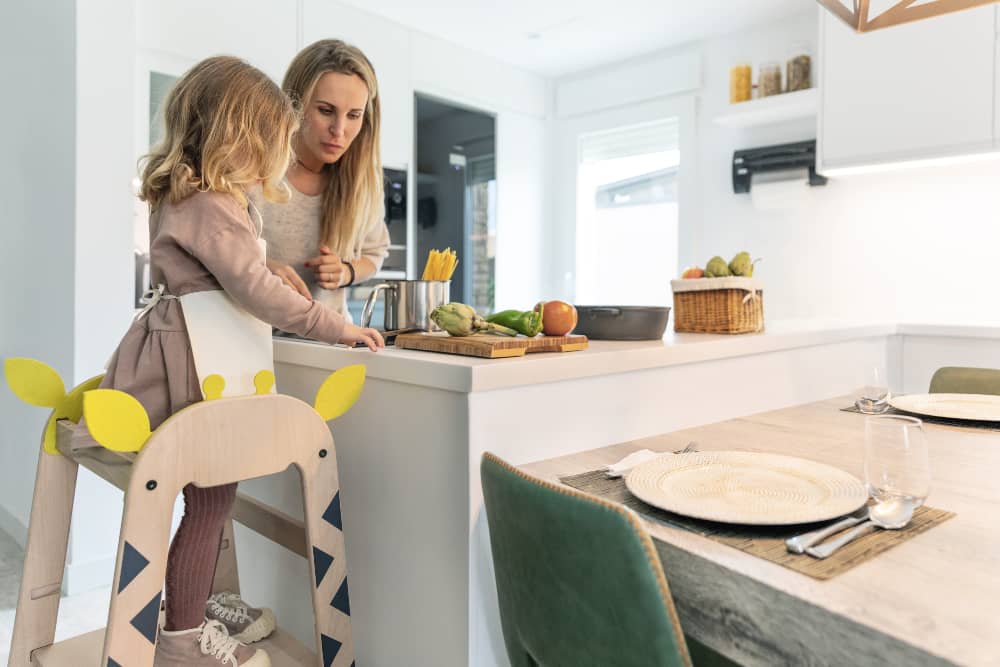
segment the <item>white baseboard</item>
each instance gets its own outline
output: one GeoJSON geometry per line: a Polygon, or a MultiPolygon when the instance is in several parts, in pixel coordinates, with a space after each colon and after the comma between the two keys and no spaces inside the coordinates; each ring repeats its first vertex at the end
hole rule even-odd
{"type": "Polygon", "coordinates": [[[106,588],[112,585],[116,566],[115,556],[78,563],[68,563],[65,568],[62,586],[63,595],[75,595],[100,588],[106,588]]]}
{"type": "Polygon", "coordinates": [[[24,549],[27,541],[28,527],[27,523],[23,522],[12,513],[5,507],[0,504],[0,529],[13,537],[20,547],[24,549]]]}

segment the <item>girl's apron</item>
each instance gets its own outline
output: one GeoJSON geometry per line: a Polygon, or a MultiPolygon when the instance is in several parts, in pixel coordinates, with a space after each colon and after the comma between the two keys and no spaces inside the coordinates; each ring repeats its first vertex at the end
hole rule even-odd
{"type": "MultiPolygon", "coordinates": [[[[256,394],[254,376],[262,370],[273,371],[272,326],[256,318],[241,307],[223,290],[200,291],[178,297],[163,294],[164,285],[159,285],[143,297],[146,307],[136,318],[141,318],[161,299],[179,299],[191,346],[200,388],[204,397],[204,380],[211,375],[220,375],[226,381],[222,396],[230,397],[256,394]]],[[[265,260],[266,242],[260,238],[263,220],[251,201],[249,213],[255,227],[261,262],[265,260]]]]}

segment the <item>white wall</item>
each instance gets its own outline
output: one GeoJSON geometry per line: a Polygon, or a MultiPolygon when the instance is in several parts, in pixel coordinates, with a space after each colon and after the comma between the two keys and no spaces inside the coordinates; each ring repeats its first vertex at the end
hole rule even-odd
{"type": "MultiPolygon", "coordinates": [[[[74,373],[74,309],[76,128],[73,120],[76,107],[76,40],[75,1],[59,0],[44,4],[24,0],[5,4],[4,19],[0,24],[0,53],[5,64],[0,70],[0,79],[6,103],[0,106],[0,126],[5,154],[0,162],[0,292],[0,351],[3,357],[22,356],[44,359],[70,384],[74,373]]],[[[0,527],[23,541],[26,534],[38,447],[47,412],[21,403],[3,383],[0,400],[0,527]]]]}
{"type": "MultiPolygon", "coordinates": [[[[733,150],[815,138],[817,125],[811,119],[749,129],[731,129],[715,124],[712,119],[728,110],[728,69],[736,59],[784,61],[793,43],[806,40],[816,58],[817,7],[811,6],[801,14],[776,24],[718,38],[556,82],[557,91],[572,85],[574,103],[580,104],[579,79],[606,80],[611,72],[620,78],[615,87],[626,100],[650,78],[644,63],[660,61],[660,70],[680,88],[691,81],[691,72],[671,66],[685,52],[700,53],[702,78],[697,107],[696,157],[699,162],[694,187],[681,186],[681,264],[703,264],[714,254],[730,257],[744,248],[763,260],[756,273],[764,282],[767,319],[826,318],[987,323],[1000,320],[1000,313],[992,308],[994,250],[1000,243],[1000,195],[996,186],[1000,162],[985,162],[831,179],[828,186],[808,189],[800,208],[768,212],[754,208],[748,195],[732,194],[731,163],[733,150]]],[[[563,162],[556,186],[554,239],[572,235],[574,221],[565,219],[575,187],[564,147],[554,156],[563,162]]],[[[567,253],[554,253],[555,263],[546,278],[547,289],[554,292],[564,286],[559,277],[574,270],[567,253]]],[[[598,107],[607,94],[607,86],[592,86],[590,103],[598,107]]],[[[563,134],[576,120],[558,118],[556,131],[563,134]]],[[[635,108],[635,104],[600,112],[607,115],[635,108]]],[[[650,280],[670,279],[650,271],[650,280]]],[[[659,97],[661,103],[683,96],[659,97]]],[[[666,92],[671,85],[659,83],[666,92]]]]}
{"type": "MultiPolygon", "coordinates": [[[[18,90],[17,104],[6,105],[0,113],[5,141],[13,149],[0,167],[0,195],[6,203],[0,235],[3,257],[0,268],[0,312],[3,318],[0,351],[5,356],[27,356],[45,361],[60,373],[67,388],[99,373],[124,330],[131,312],[131,214],[133,61],[134,13],[111,0],[95,2],[17,3],[5,25],[16,28],[0,38],[9,55],[3,62],[25,65],[3,67],[5,90],[18,90]]],[[[86,471],[80,471],[64,586],[69,593],[111,581],[122,495],[86,471]]],[[[5,388],[0,399],[0,418],[5,423],[0,450],[0,526],[23,543],[26,536],[39,439],[48,411],[22,404],[5,388]]]]}

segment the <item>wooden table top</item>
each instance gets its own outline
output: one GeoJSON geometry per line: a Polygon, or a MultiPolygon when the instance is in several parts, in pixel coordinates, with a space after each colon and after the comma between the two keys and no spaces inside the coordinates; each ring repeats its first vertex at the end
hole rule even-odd
{"type": "MultiPolygon", "coordinates": [[[[925,424],[933,478],[927,505],[957,513],[954,518],[830,580],[818,581],[695,534],[646,520],[645,524],[656,541],[686,632],[745,664],[881,664],[936,665],[1000,665],[1000,432],[925,424]]],[[[694,440],[700,450],[736,450],[770,452],[802,457],[837,466],[863,479],[864,416],[839,410],[852,401],[842,397],[693,428],[521,466],[527,472],[550,480],[603,467],[640,448],[674,452],[694,440]]]]}

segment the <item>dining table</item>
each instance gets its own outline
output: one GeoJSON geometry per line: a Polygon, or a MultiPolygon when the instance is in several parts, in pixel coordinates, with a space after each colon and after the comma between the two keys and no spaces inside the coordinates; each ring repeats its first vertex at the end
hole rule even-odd
{"type": "MultiPolygon", "coordinates": [[[[742,665],[907,665],[1000,665],[1000,427],[924,422],[931,474],[931,489],[925,504],[954,516],[827,579],[815,578],[667,521],[639,514],[657,549],[685,633],[742,665]]],[[[523,471],[555,483],[615,463],[633,451],[677,452],[693,442],[698,451],[764,452],[797,457],[830,465],[864,479],[865,415],[843,410],[854,402],[852,397],[841,396],[617,444],[519,466],[523,471]]]]}

